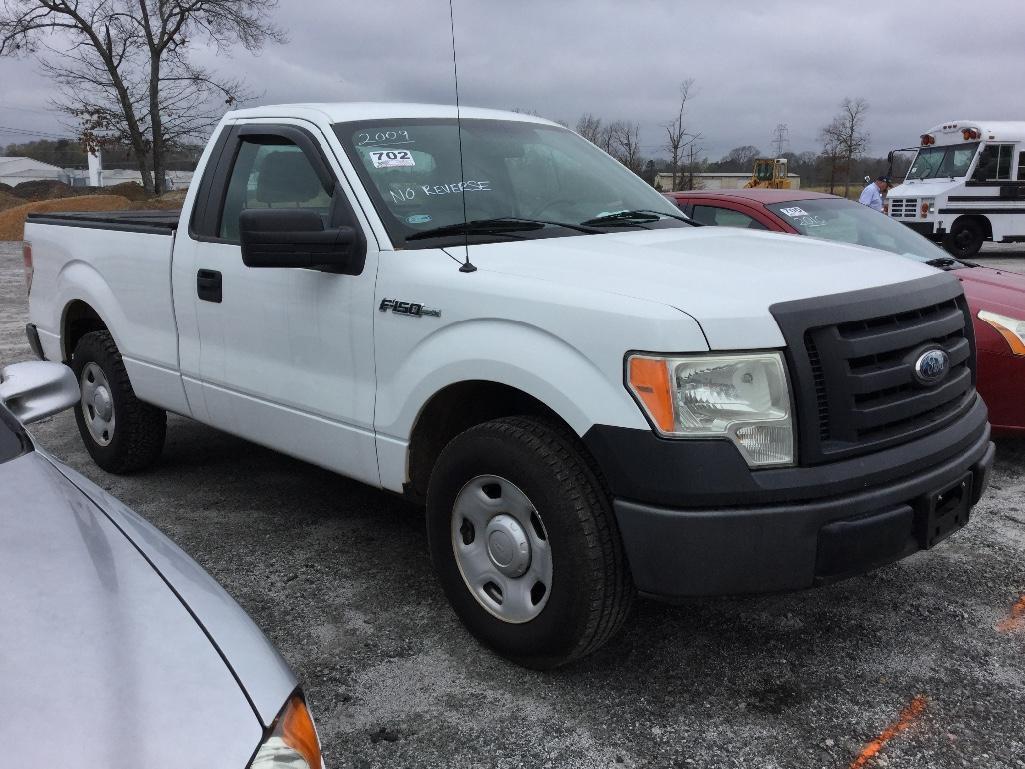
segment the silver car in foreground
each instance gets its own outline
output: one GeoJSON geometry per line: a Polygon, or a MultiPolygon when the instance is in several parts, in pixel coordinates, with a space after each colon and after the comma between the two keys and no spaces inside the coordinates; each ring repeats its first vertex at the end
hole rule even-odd
{"type": "Polygon", "coordinates": [[[58,363],[28,362],[0,369],[0,742],[4,766],[147,769],[192,767],[322,769],[319,740],[293,673],[248,616],[206,572],[145,520],[77,473],[36,448],[21,424],[41,419],[78,402],[79,388],[72,371],[58,363]]]}

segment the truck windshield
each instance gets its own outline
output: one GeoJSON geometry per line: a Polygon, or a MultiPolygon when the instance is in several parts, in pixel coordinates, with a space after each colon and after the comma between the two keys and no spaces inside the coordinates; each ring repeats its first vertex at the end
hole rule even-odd
{"type": "Polygon", "coordinates": [[[904,225],[862,204],[838,198],[817,198],[778,203],[766,205],[769,209],[804,235],[885,250],[924,262],[929,262],[950,257],[943,250],[904,225]]]}
{"type": "Polygon", "coordinates": [[[335,124],[335,132],[371,198],[396,248],[429,248],[465,242],[478,243],[531,238],[561,237],[634,228],[688,227],[677,209],[642,179],[574,133],[560,127],[515,120],[466,119],[461,122],[462,163],[460,159],[460,136],[455,118],[364,121],[335,124]],[[463,228],[465,196],[465,220],[474,226],[463,228]]]}
{"type": "Polygon", "coordinates": [[[979,146],[979,142],[942,146],[934,146],[920,149],[917,154],[907,175],[907,179],[948,178],[958,178],[966,175],[979,146]]]}

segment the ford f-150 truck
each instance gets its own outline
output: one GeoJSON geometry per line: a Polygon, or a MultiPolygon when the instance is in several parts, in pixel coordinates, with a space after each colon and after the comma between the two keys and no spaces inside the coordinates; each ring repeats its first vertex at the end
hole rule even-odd
{"type": "Polygon", "coordinates": [[[550,668],[597,649],[622,625],[636,593],[664,598],[799,589],[860,573],[933,545],[965,524],[987,481],[994,454],[985,406],[976,394],[972,325],[959,283],[952,276],[883,252],[781,235],[696,226],[644,182],[579,136],[551,122],[521,114],[423,105],[331,104],[266,107],[227,113],[204,152],[181,213],[34,214],[26,226],[25,263],[30,286],[30,341],[41,358],[70,362],[81,383],[78,428],[95,462],[112,473],[139,470],[161,453],[168,410],[426,504],[428,544],[440,583],[460,619],[484,643],[524,665],[550,668]]]}

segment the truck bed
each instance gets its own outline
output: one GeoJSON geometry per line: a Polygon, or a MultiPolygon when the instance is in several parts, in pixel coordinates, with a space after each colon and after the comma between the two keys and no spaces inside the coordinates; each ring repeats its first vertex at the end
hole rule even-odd
{"type": "Polygon", "coordinates": [[[30,213],[27,217],[27,222],[41,224],[148,233],[149,234],[173,234],[178,226],[181,210],[136,210],[134,211],[47,213],[30,213]]]}

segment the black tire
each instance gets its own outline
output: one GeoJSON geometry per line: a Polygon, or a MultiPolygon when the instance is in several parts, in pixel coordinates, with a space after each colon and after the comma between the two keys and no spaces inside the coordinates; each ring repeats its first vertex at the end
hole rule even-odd
{"type": "Polygon", "coordinates": [[[84,372],[89,364],[95,364],[101,371],[108,385],[114,418],[112,433],[108,437],[109,442],[103,445],[92,434],[87,423],[87,407],[84,397],[75,409],[76,420],[85,446],[97,465],[109,472],[120,474],[141,470],[153,464],[161,455],[166,433],[166,415],[165,411],[140,401],[134,393],[121,356],[111,335],[106,331],[95,331],[86,334],[79,340],[72,355],[71,365],[82,389],[84,372]]]}
{"type": "Polygon", "coordinates": [[[972,219],[961,219],[954,223],[950,231],[943,241],[943,247],[956,258],[969,258],[977,254],[981,248],[984,238],[982,229],[978,222],[972,219]]]}
{"type": "Polygon", "coordinates": [[[528,417],[508,417],[478,425],[456,436],[442,451],[433,470],[427,494],[427,524],[432,563],[453,610],[474,636],[503,656],[519,664],[536,669],[550,669],[585,656],[600,648],[620,629],[632,605],[635,592],[608,495],[574,437],[548,421],[528,417]],[[480,476],[500,476],[522,490],[541,519],[550,546],[552,569],[550,591],[540,613],[529,621],[514,623],[501,619],[484,607],[465,582],[454,554],[452,522],[454,504],[461,490],[480,476]]]}

